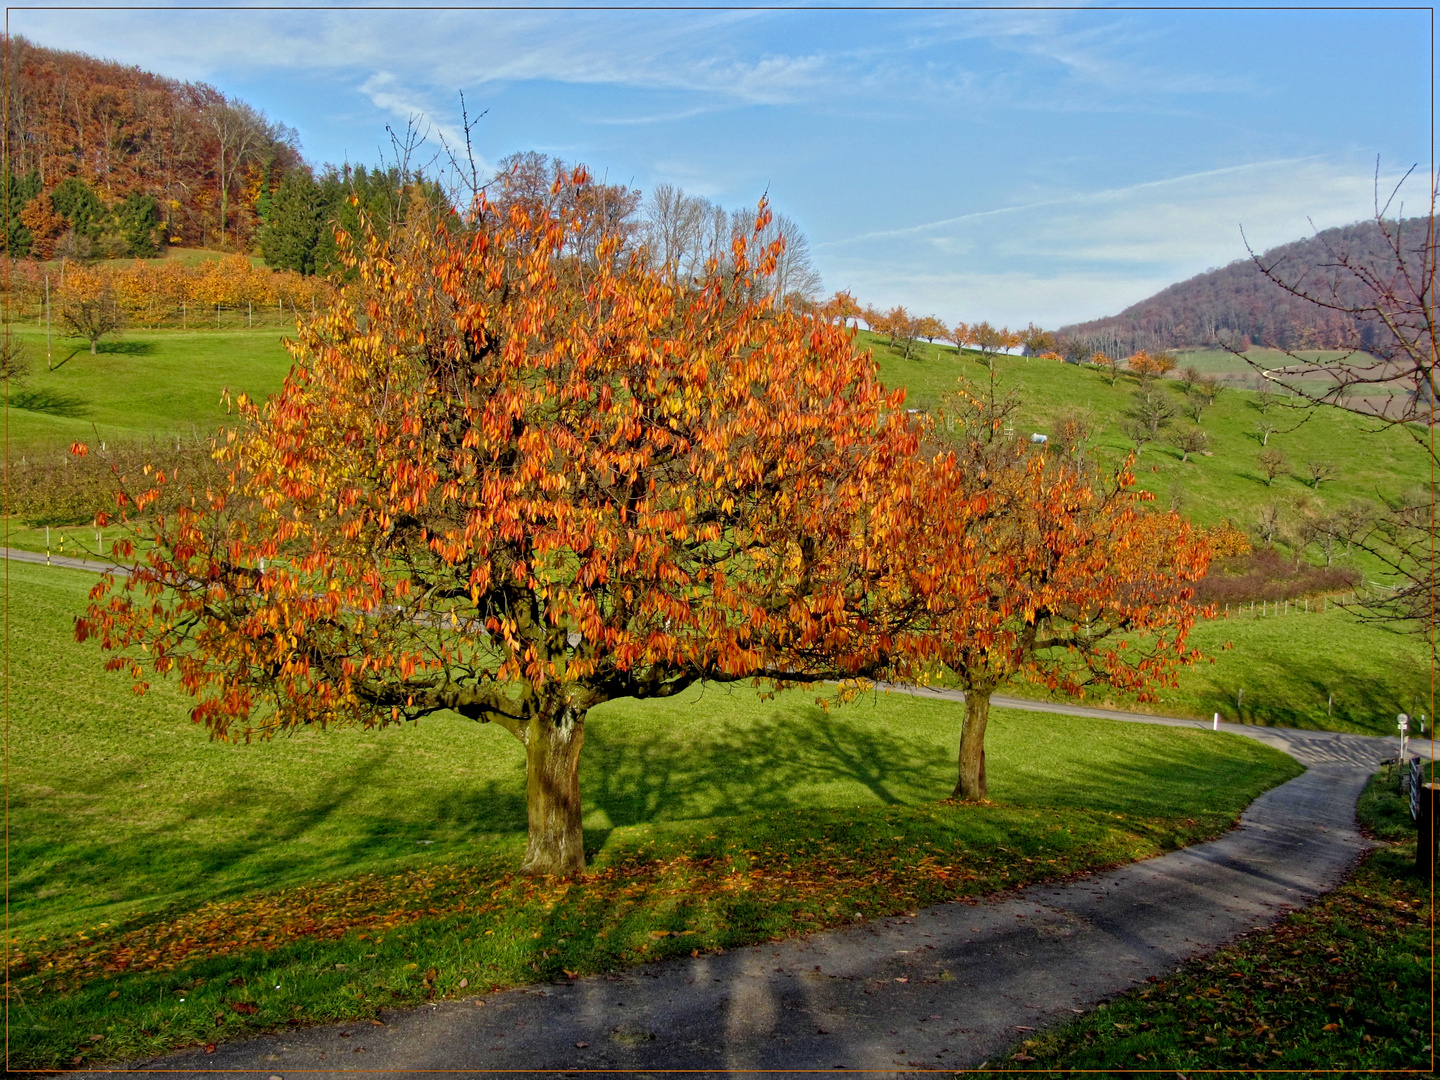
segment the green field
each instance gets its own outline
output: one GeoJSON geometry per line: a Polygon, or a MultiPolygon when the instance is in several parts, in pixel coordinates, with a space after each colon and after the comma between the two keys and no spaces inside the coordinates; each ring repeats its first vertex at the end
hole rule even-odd
{"type": "Polygon", "coordinates": [[[513,877],[524,846],[524,764],[520,746],[503,730],[444,716],[381,732],[307,732],[254,747],[213,743],[188,721],[188,702],[170,683],[137,700],[123,676],[100,673],[95,650],[71,641],[71,622],[94,578],[81,572],[9,565],[10,926],[23,1005],[11,1014],[12,1063],[61,1064],[139,1055],[291,1021],[351,1017],[475,985],[507,985],[571,971],[604,971],[696,948],[728,947],[1147,856],[1224,831],[1256,793],[1299,772],[1293,760],[1248,740],[1202,732],[996,710],[988,743],[993,804],[967,807],[940,802],[953,787],[960,707],[881,694],[827,713],[800,691],[764,703],[750,689],[703,689],[663,702],[614,701],[590,714],[582,775],[591,877],[559,895],[513,877]],[[226,982],[253,980],[254,1016],[216,1033],[211,1011],[236,995],[226,982]],[[322,924],[287,935],[295,911],[322,924]],[[259,995],[259,987],[279,984],[284,995],[259,995]]]}
{"type": "MultiPolygon", "coordinates": [[[[1263,504],[1277,502],[1286,507],[1320,500],[1333,507],[1355,499],[1370,500],[1430,481],[1426,456],[1401,429],[1374,433],[1372,420],[1331,407],[1304,414],[1272,406],[1270,414],[1282,428],[1295,428],[1270,435],[1269,446],[1280,449],[1296,471],[1267,486],[1256,462],[1261,446],[1254,427],[1260,416],[1254,391],[1227,388],[1204,414],[1201,425],[1211,436],[1210,454],[1181,463],[1182,452],[1162,442],[1147,445],[1135,463],[1138,486],[1155,494],[1161,507],[1176,507],[1200,525],[1214,525],[1228,518],[1246,530],[1263,504]],[[1305,464],[1312,460],[1335,463],[1338,474],[1315,491],[1304,476],[1305,464]]],[[[1016,391],[1024,402],[1016,417],[1016,432],[1051,434],[1055,419],[1067,409],[1091,409],[1095,418],[1093,438],[1098,452],[1118,462],[1134,446],[1119,429],[1135,389],[1134,380],[1122,375],[1115,387],[1097,369],[1032,358],[1006,356],[997,361],[998,387],[1016,391]]],[[[934,410],[963,377],[979,389],[989,377],[978,355],[921,343],[918,359],[905,360],[880,337],[861,331],[858,343],[872,348],[884,383],[908,388],[907,404],[934,410]]],[[[1166,382],[1177,407],[1184,401],[1177,384],[1166,382]]]]}
{"type": "Polygon", "coordinates": [[[131,440],[211,432],[226,420],[223,391],[262,397],[279,389],[291,363],[277,329],[210,331],[147,330],[127,332],[117,340],[102,341],[99,354],[91,356],[85,343],[57,337],[52,340],[53,370],[47,370],[44,332],[31,324],[12,327],[11,333],[27,344],[32,372],[18,387],[12,387],[7,418],[10,454],[19,455],[66,449],[72,441],[131,440]]]}
{"type": "MultiPolygon", "coordinates": [[[[1224,721],[1374,735],[1395,735],[1396,714],[1403,712],[1414,717],[1430,713],[1430,670],[1426,646],[1413,635],[1358,619],[1354,613],[1331,605],[1323,613],[1292,608],[1289,614],[1261,616],[1256,613],[1199,621],[1188,642],[1206,658],[1180,671],[1177,687],[1156,689],[1157,701],[1141,704],[1133,697],[1100,690],[1084,703],[1207,720],[1218,712],[1224,721]]],[[[1001,692],[1045,700],[1044,690],[1017,681],[1001,692]]]]}

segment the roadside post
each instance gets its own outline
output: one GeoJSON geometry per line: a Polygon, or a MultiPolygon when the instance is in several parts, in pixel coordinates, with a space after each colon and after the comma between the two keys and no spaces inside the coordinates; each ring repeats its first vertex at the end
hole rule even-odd
{"type": "Polygon", "coordinates": [[[1219,714],[1216,711],[1213,718],[1213,730],[1218,731],[1219,714]]]}
{"type": "Polygon", "coordinates": [[[1397,724],[1400,734],[1400,752],[1399,759],[1402,764],[1405,758],[1406,744],[1406,734],[1408,727],[1408,716],[1402,713],[1397,716],[1397,724]]]}
{"type": "MultiPolygon", "coordinates": [[[[1435,784],[1415,782],[1411,786],[1411,808],[1417,826],[1416,870],[1428,881],[1432,871],[1436,843],[1435,820],[1435,784]]],[[[1420,777],[1424,775],[1423,764],[1417,772],[1420,777]]]]}

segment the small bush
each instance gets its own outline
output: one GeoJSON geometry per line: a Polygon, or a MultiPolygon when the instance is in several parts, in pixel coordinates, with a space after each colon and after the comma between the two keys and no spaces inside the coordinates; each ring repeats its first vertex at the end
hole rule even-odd
{"type": "Polygon", "coordinates": [[[1271,546],[1242,555],[1215,559],[1205,577],[1196,586],[1196,601],[1203,604],[1294,600],[1354,589],[1362,578],[1356,569],[1341,566],[1319,567],[1303,561],[1287,559],[1271,546]]]}
{"type": "Polygon", "coordinates": [[[207,483],[218,479],[220,467],[212,460],[209,439],[191,437],[93,448],[90,454],[79,457],[64,453],[10,461],[10,513],[32,526],[86,525],[102,512],[114,516],[122,477],[131,478],[126,486],[139,491],[145,464],[165,471],[168,476],[178,476],[180,482],[165,485],[163,498],[152,509],[162,512],[172,509],[189,496],[191,485],[202,491],[207,483]]]}

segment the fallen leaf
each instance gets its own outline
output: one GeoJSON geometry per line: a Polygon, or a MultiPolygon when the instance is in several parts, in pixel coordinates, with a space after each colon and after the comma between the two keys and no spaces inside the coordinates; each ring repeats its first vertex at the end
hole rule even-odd
{"type": "Polygon", "coordinates": [[[210,1054],[215,1052],[216,1048],[216,1044],[212,1043],[208,1043],[205,1047],[205,1053],[210,1054]]]}
{"type": "Polygon", "coordinates": [[[377,1019],[372,1018],[369,1022],[373,1025],[378,1026],[386,1026],[383,1022],[377,1019]]]}
{"type": "Polygon", "coordinates": [[[1323,1026],[1322,1031],[1329,1032],[1340,1030],[1340,1024],[1332,1022],[1323,1026]]]}
{"type": "Polygon", "coordinates": [[[894,981],[898,983],[908,983],[908,977],[897,977],[894,981]]]}
{"type": "Polygon", "coordinates": [[[575,1044],[576,1048],[584,1048],[588,1047],[588,1042],[576,1042],[575,1044]]]}
{"type": "Polygon", "coordinates": [[[233,1010],[244,1015],[252,1015],[258,1012],[258,1006],[252,1003],[246,1002],[232,1002],[231,1007],[233,1010]]]}
{"type": "Polygon", "coordinates": [[[468,978],[462,978],[458,984],[458,988],[463,989],[468,987],[468,978]]]}

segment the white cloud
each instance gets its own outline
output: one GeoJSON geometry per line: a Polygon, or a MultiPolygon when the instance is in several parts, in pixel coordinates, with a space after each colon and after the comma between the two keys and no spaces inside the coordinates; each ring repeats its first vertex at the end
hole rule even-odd
{"type": "Polygon", "coordinates": [[[872,303],[900,303],[954,317],[1057,325],[1112,314],[1172,283],[1246,256],[1246,238],[1257,252],[1320,230],[1366,218],[1373,210],[1374,176],[1353,162],[1304,157],[1225,168],[1099,191],[1073,193],[815,245],[817,260],[829,286],[852,288],[872,303]]]}

